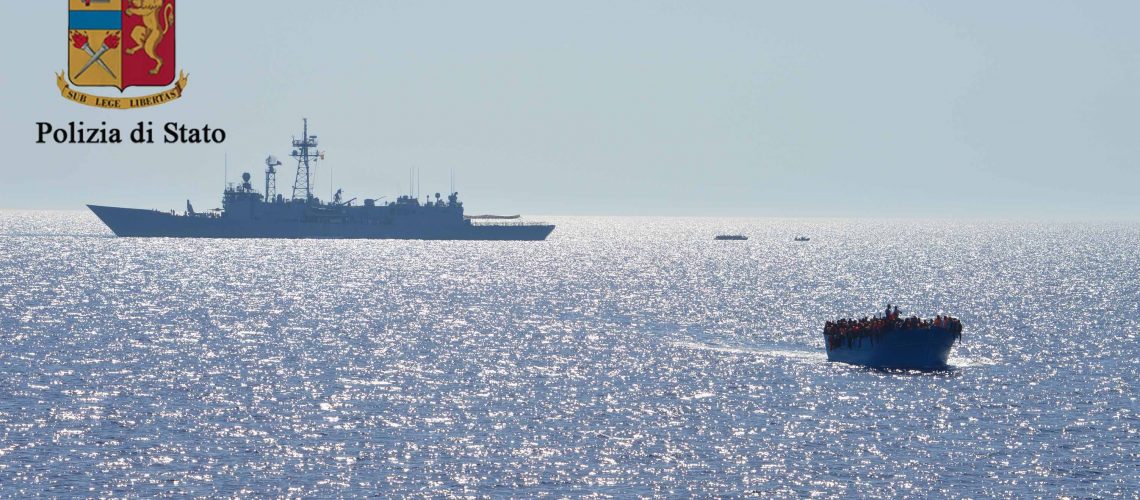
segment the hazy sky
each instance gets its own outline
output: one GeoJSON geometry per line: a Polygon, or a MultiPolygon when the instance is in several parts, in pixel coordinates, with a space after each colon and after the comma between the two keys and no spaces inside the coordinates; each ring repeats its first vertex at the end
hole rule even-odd
{"type": "MultiPolygon", "coordinates": [[[[192,75],[183,100],[146,110],[102,111],[68,102],[59,96],[53,74],[66,66],[67,1],[4,1],[4,17],[19,20],[0,31],[0,123],[6,154],[0,169],[0,208],[80,209],[90,203],[180,210],[188,197],[201,209],[219,205],[227,154],[231,181],[245,169],[261,180],[266,155],[288,156],[290,140],[307,116],[328,155],[318,175],[318,193],[327,197],[329,175],[353,197],[393,196],[406,190],[409,167],[421,168],[423,193],[446,192],[451,169],[470,213],[796,216],[822,215],[1140,217],[1140,2],[849,1],[833,2],[517,1],[179,1],[176,65],[192,75]],[[35,145],[36,122],[103,121],[126,130],[139,121],[221,127],[229,133],[224,145],[35,145]]],[[[293,164],[287,164],[278,182],[283,191],[292,183],[293,164]]]]}

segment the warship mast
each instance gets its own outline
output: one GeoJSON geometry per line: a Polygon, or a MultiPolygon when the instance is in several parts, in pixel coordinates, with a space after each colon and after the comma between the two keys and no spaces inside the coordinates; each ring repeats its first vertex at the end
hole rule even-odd
{"type": "Polygon", "coordinates": [[[317,135],[308,135],[307,124],[307,118],[303,118],[304,127],[301,140],[294,138],[293,144],[294,149],[291,154],[298,162],[292,196],[292,200],[303,200],[307,202],[313,198],[311,187],[311,166],[310,162],[315,163],[319,158],[320,153],[316,150],[317,144],[317,135]]]}
{"type": "Polygon", "coordinates": [[[266,158],[265,162],[267,166],[265,173],[265,185],[264,200],[268,203],[273,201],[277,193],[276,181],[277,173],[276,167],[280,166],[281,162],[277,160],[274,156],[271,155],[266,158]]]}

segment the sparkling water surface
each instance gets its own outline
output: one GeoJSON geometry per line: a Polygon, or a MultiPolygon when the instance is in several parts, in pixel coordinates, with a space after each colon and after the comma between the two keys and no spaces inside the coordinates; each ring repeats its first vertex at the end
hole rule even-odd
{"type": "Polygon", "coordinates": [[[559,226],[546,242],[476,242],[115,239],[89,212],[0,212],[0,496],[312,495],[607,496],[775,495],[882,496],[1137,496],[1140,489],[1140,361],[1140,224],[790,219],[546,218],[559,226]],[[825,319],[874,313],[889,301],[917,314],[953,313],[965,322],[964,343],[954,347],[949,373],[877,371],[825,362],[821,332],[825,319]],[[715,233],[748,233],[748,242],[712,241],[715,233]]]}

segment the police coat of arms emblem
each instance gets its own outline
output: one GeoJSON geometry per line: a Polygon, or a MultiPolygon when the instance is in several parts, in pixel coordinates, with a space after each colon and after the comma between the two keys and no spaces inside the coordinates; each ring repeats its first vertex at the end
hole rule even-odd
{"type": "Polygon", "coordinates": [[[79,103],[98,107],[122,109],[157,105],[179,98],[186,83],[187,75],[175,72],[175,37],[176,31],[175,0],[68,0],[68,65],[66,81],[63,74],[57,75],[57,83],[64,97],[79,103]],[[175,83],[174,87],[158,94],[139,97],[107,97],[87,94],[71,89],[69,82],[77,87],[112,87],[121,91],[134,86],[165,86],[175,83]]]}

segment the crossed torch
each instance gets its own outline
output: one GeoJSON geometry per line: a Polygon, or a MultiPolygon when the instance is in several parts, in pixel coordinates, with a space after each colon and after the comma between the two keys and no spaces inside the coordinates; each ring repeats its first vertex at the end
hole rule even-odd
{"type": "Polygon", "coordinates": [[[93,65],[97,63],[114,78],[116,78],[114,73],[109,67],[101,58],[107,51],[118,47],[120,41],[118,36],[114,34],[109,35],[104,38],[101,48],[95,52],[89,45],[87,36],[76,31],[72,36],[73,46],[87,53],[90,57],[89,61],[73,76],[77,78],[93,65]]]}

